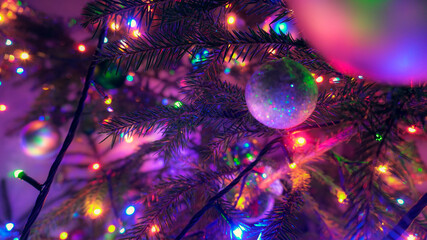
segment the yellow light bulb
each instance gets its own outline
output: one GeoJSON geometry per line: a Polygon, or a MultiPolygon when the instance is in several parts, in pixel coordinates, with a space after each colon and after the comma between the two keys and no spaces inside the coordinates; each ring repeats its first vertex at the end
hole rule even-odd
{"type": "Polygon", "coordinates": [[[235,17],[231,16],[229,17],[228,17],[227,22],[229,25],[230,23],[230,25],[235,23],[235,17]]]}
{"type": "Polygon", "coordinates": [[[388,168],[386,167],[388,166],[381,165],[377,167],[377,170],[382,173],[386,173],[388,168]]]}
{"type": "Polygon", "coordinates": [[[160,232],[158,231],[160,230],[159,227],[157,225],[153,225],[151,228],[151,232],[154,233],[160,232]]]}
{"type": "Polygon", "coordinates": [[[289,168],[294,169],[297,167],[296,163],[291,163],[290,165],[289,163],[289,168]]]}
{"type": "Polygon", "coordinates": [[[117,229],[116,228],[114,225],[109,225],[107,231],[108,229],[108,232],[112,233],[113,232],[117,229]]]}
{"type": "Polygon", "coordinates": [[[68,238],[68,233],[67,232],[63,232],[59,234],[61,235],[58,237],[61,237],[59,238],[63,240],[68,238]]]}
{"type": "Polygon", "coordinates": [[[346,193],[340,190],[338,190],[337,195],[338,201],[341,203],[345,202],[344,201],[347,197],[346,193]]]}
{"type": "Polygon", "coordinates": [[[418,130],[414,127],[416,126],[410,126],[412,127],[408,127],[407,131],[410,133],[414,133],[418,130]]]}
{"type": "Polygon", "coordinates": [[[106,99],[105,99],[104,103],[108,105],[110,105],[112,103],[112,99],[109,97],[106,99]]]}
{"type": "Polygon", "coordinates": [[[93,212],[94,215],[97,216],[101,214],[102,213],[102,209],[100,208],[95,208],[93,212]]]}
{"type": "Polygon", "coordinates": [[[22,52],[20,56],[20,57],[22,60],[26,60],[29,59],[29,54],[26,52],[22,52]]]}

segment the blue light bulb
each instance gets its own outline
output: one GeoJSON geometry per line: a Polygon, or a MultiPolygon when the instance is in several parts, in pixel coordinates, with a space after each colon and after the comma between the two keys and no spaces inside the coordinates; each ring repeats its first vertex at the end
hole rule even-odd
{"type": "Polygon", "coordinates": [[[131,205],[132,206],[127,207],[125,211],[126,214],[129,215],[133,215],[135,211],[135,207],[131,205]]]}

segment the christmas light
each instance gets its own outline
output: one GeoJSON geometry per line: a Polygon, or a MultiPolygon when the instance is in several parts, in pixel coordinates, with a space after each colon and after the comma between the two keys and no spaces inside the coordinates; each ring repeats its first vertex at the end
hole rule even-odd
{"type": "Polygon", "coordinates": [[[9,39],[7,39],[5,43],[8,47],[9,46],[13,44],[13,42],[9,39]]]}
{"type": "Polygon", "coordinates": [[[228,68],[225,68],[224,72],[225,74],[229,74],[231,71],[231,69],[227,67],[228,68]]]}
{"type": "Polygon", "coordinates": [[[340,83],[340,81],[341,79],[337,77],[333,77],[335,78],[330,78],[329,82],[332,84],[336,84],[340,83]]]}
{"type": "Polygon", "coordinates": [[[156,233],[160,231],[159,227],[157,226],[159,225],[153,225],[150,230],[151,230],[152,233],[156,233]]]}
{"type": "Polygon", "coordinates": [[[164,98],[163,100],[162,98],[162,104],[164,105],[168,105],[168,99],[164,98]]]}
{"type": "Polygon", "coordinates": [[[104,43],[108,43],[108,38],[106,37],[104,37],[104,43]]]}
{"type": "Polygon", "coordinates": [[[126,233],[124,232],[126,231],[124,227],[122,227],[119,231],[120,234],[126,233]]]}
{"type": "Polygon", "coordinates": [[[86,50],[86,49],[85,45],[81,44],[78,46],[78,50],[81,52],[85,52],[86,50]]]}
{"type": "MultiPolygon", "coordinates": [[[[10,62],[14,62],[15,58],[14,55],[9,55],[8,58],[9,63],[10,62]]],[[[4,55],[7,56],[7,55],[8,54],[4,55]]]]}
{"type": "Polygon", "coordinates": [[[142,35],[141,34],[139,30],[134,30],[132,33],[134,37],[138,37],[142,35]]]}
{"type": "Polygon", "coordinates": [[[135,207],[131,205],[132,206],[127,207],[125,211],[126,215],[130,215],[129,216],[134,214],[135,212],[135,207]]]}
{"type": "Polygon", "coordinates": [[[399,205],[403,205],[405,203],[403,199],[400,198],[396,200],[399,205]]]}
{"type": "Polygon", "coordinates": [[[29,54],[27,52],[23,52],[20,54],[20,58],[23,60],[25,60],[29,59],[29,54]]]}
{"type": "Polygon", "coordinates": [[[323,76],[320,76],[318,77],[314,80],[318,83],[322,83],[324,79],[323,80],[323,76]]]}
{"type": "Polygon", "coordinates": [[[243,232],[245,229],[243,226],[239,225],[238,227],[233,230],[233,232],[234,236],[238,239],[242,239],[243,235],[243,232]]]}
{"type": "Polygon", "coordinates": [[[112,103],[112,99],[109,97],[107,97],[104,102],[105,104],[110,105],[112,103]]]}
{"type": "Polygon", "coordinates": [[[102,209],[100,208],[96,208],[96,210],[95,208],[93,212],[94,214],[95,215],[100,215],[102,213],[102,209]]]}
{"type": "Polygon", "coordinates": [[[130,74],[128,74],[126,78],[127,81],[132,82],[134,79],[134,77],[130,74]]]}
{"type": "Polygon", "coordinates": [[[9,223],[5,224],[5,227],[7,231],[10,231],[14,228],[14,224],[12,223],[9,223]]]}
{"type": "Polygon", "coordinates": [[[115,231],[116,229],[117,228],[113,225],[109,225],[107,229],[109,233],[110,232],[111,233],[115,231]]]}
{"type": "Polygon", "coordinates": [[[291,163],[290,165],[289,163],[289,168],[294,169],[297,167],[296,163],[291,163]]]}
{"type": "Polygon", "coordinates": [[[23,174],[24,171],[20,169],[18,169],[14,171],[13,174],[15,178],[19,178],[22,172],[23,174]]]}
{"type": "Polygon", "coordinates": [[[416,240],[416,237],[412,234],[410,234],[407,238],[407,240],[416,240]]]}
{"type": "Polygon", "coordinates": [[[288,29],[287,24],[284,22],[280,23],[275,24],[275,26],[273,28],[276,33],[280,34],[282,31],[282,33],[286,33],[288,29]]]}
{"type": "MultiPolygon", "coordinates": [[[[18,67],[16,70],[16,73],[21,74],[25,71],[24,70],[22,67],[18,67]]],[[[11,54],[11,56],[12,56],[12,55],[11,54]]]]}
{"type": "Polygon", "coordinates": [[[297,147],[301,147],[305,145],[306,143],[306,139],[303,137],[298,137],[295,141],[295,142],[294,146],[297,147]]]}
{"type": "Polygon", "coordinates": [[[0,112],[6,111],[7,110],[7,106],[3,104],[1,104],[0,107],[0,112]]]}
{"type": "Polygon", "coordinates": [[[108,107],[107,110],[109,112],[114,112],[114,110],[110,107],[108,107]]]}
{"type": "Polygon", "coordinates": [[[340,190],[338,190],[337,194],[338,202],[343,203],[347,197],[346,193],[340,190]]]}
{"type": "Polygon", "coordinates": [[[99,163],[96,163],[92,164],[92,169],[94,170],[98,170],[100,168],[100,164],[99,163]]]}
{"type": "Polygon", "coordinates": [[[231,16],[229,17],[228,17],[227,22],[229,25],[230,23],[230,25],[235,23],[235,17],[231,16]]]}
{"type": "Polygon", "coordinates": [[[113,22],[113,24],[112,22],[110,26],[113,31],[114,29],[114,31],[119,29],[119,25],[113,22]]]}
{"type": "Polygon", "coordinates": [[[411,125],[413,126],[408,127],[407,130],[410,134],[411,132],[411,134],[416,132],[418,130],[414,127],[416,126],[411,125]]]}
{"type": "Polygon", "coordinates": [[[137,25],[137,23],[135,19],[131,19],[128,21],[128,25],[132,28],[136,27],[137,25]]]}
{"type": "Polygon", "coordinates": [[[386,167],[388,166],[381,165],[377,167],[377,170],[382,173],[386,173],[388,168],[386,167]]]}
{"type": "Polygon", "coordinates": [[[127,135],[124,136],[124,139],[126,143],[132,143],[134,139],[133,140],[133,136],[127,134],[127,135]]]}
{"type": "Polygon", "coordinates": [[[61,232],[59,238],[62,239],[67,239],[68,237],[68,233],[66,232],[61,232]]]}
{"type": "Polygon", "coordinates": [[[174,107],[177,108],[181,108],[183,105],[184,104],[180,101],[176,101],[174,104],[174,107]]]}

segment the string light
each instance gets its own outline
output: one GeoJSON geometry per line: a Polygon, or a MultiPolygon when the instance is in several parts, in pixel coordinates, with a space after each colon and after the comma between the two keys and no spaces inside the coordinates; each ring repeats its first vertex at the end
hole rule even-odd
{"type": "Polygon", "coordinates": [[[135,73],[131,72],[127,75],[126,79],[127,81],[132,82],[134,79],[135,73]]]}
{"type": "Polygon", "coordinates": [[[230,25],[235,23],[235,17],[234,16],[230,16],[231,17],[228,17],[227,22],[229,25],[230,23],[230,25]]]}
{"type": "Polygon", "coordinates": [[[3,104],[1,104],[0,107],[0,111],[3,112],[7,110],[7,106],[3,104]]]}
{"type": "Polygon", "coordinates": [[[416,240],[416,237],[412,234],[410,234],[407,238],[407,240],[416,240]]]}
{"type": "Polygon", "coordinates": [[[25,60],[29,59],[29,54],[27,52],[23,52],[20,54],[20,58],[23,60],[25,60]]]}
{"type": "Polygon", "coordinates": [[[60,237],[59,235],[60,239],[67,239],[68,237],[68,233],[67,232],[64,232],[60,233],[60,237]]]}
{"type": "Polygon", "coordinates": [[[343,203],[347,197],[346,193],[340,190],[338,190],[337,194],[338,202],[343,203]]]}
{"type": "Polygon", "coordinates": [[[116,229],[115,225],[109,225],[107,229],[109,233],[110,232],[111,233],[115,231],[116,229]]]}
{"type": "Polygon", "coordinates": [[[99,163],[96,163],[92,164],[92,169],[94,170],[98,170],[100,168],[100,164],[99,163]]]}
{"type": "Polygon", "coordinates": [[[134,214],[135,212],[135,207],[131,205],[132,206],[127,207],[125,211],[126,215],[128,215],[129,216],[134,214]]]}
{"type": "Polygon", "coordinates": [[[382,173],[386,173],[388,168],[386,167],[388,166],[382,165],[381,165],[377,167],[377,170],[382,173]]]}
{"type": "Polygon", "coordinates": [[[112,101],[111,97],[107,97],[104,102],[105,104],[109,105],[113,102],[112,101]]]}
{"type": "Polygon", "coordinates": [[[81,44],[78,46],[78,50],[81,52],[85,52],[86,50],[86,49],[85,45],[81,44]]]}
{"type": "Polygon", "coordinates": [[[12,223],[9,223],[5,224],[5,227],[7,231],[10,231],[14,228],[14,224],[12,223]]]}
{"type": "Polygon", "coordinates": [[[305,145],[306,143],[306,139],[303,137],[299,137],[295,140],[294,147],[301,147],[305,145]]]}
{"type": "Polygon", "coordinates": [[[119,231],[120,234],[126,233],[124,232],[126,231],[124,227],[122,227],[119,231]]]}
{"type": "Polygon", "coordinates": [[[15,178],[19,178],[21,174],[21,173],[25,172],[21,169],[18,169],[14,171],[13,174],[15,178]]]}
{"type": "Polygon", "coordinates": [[[314,80],[318,83],[322,83],[324,79],[323,80],[323,76],[320,76],[318,77],[314,80]]]}
{"type": "Polygon", "coordinates": [[[113,31],[114,29],[114,31],[119,29],[119,24],[117,24],[113,22],[113,24],[112,22],[110,26],[113,31]]]}
{"type": "Polygon", "coordinates": [[[101,209],[100,205],[94,204],[90,204],[87,210],[87,213],[90,217],[95,218],[102,214],[102,207],[101,209]]]}
{"type": "Polygon", "coordinates": [[[127,134],[127,135],[124,136],[124,139],[126,143],[132,143],[134,139],[133,140],[133,136],[131,136],[127,134]]]}
{"type": "Polygon", "coordinates": [[[15,59],[14,55],[9,55],[9,59],[8,57],[9,62],[13,62],[15,59]]]}
{"type": "Polygon", "coordinates": [[[93,214],[97,216],[101,214],[102,213],[102,209],[100,208],[95,208],[93,212],[93,214]]]}
{"type": "Polygon", "coordinates": [[[134,37],[140,37],[141,35],[140,31],[138,30],[134,30],[132,33],[134,37]]]}
{"type": "MultiPolygon", "coordinates": [[[[18,67],[16,70],[16,73],[21,74],[25,71],[24,70],[22,67],[18,67]]],[[[11,54],[11,56],[12,56],[12,55],[11,54]]]]}
{"type": "Polygon", "coordinates": [[[13,42],[9,39],[7,39],[5,43],[8,47],[9,46],[13,44],[13,42]]]}
{"type": "Polygon", "coordinates": [[[131,19],[128,21],[128,25],[132,28],[136,27],[137,25],[137,23],[135,19],[131,19]]]}
{"type": "Polygon", "coordinates": [[[415,126],[411,125],[413,126],[408,127],[407,130],[408,132],[412,134],[415,133],[416,133],[417,129],[416,130],[415,126]]]}
{"type": "Polygon", "coordinates": [[[289,168],[294,169],[297,167],[296,163],[291,163],[290,165],[289,163],[289,168]]]}
{"type": "Polygon", "coordinates": [[[153,225],[150,230],[151,230],[152,233],[156,233],[160,231],[159,227],[157,226],[159,225],[153,225]]]}
{"type": "Polygon", "coordinates": [[[106,37],[104,37],[104,43],[108,43],[108,38],[106,37]]]}
{"type": "Polygon", "coordinates": [[[184,104],[180,101],[176,101],[174,104],[174,107],[177,108],[181,108],[183,105],[184,104]]]}
{"type": "Polygon", "coordinates": [[[243,231],[246,230],[243,226],[240,225],[234,229],[233,232],[233,233],[237,239],[242,239],[243,235],[243,231]]]}
{"type": "Polygon", "coordinates": [[[400,198],[396,200],[399,205],[403,205],[405,203],[403,199],[400,198]]]}

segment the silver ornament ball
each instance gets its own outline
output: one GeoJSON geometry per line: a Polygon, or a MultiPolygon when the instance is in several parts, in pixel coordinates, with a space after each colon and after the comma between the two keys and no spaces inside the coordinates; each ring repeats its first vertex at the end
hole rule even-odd
{"type": "Polygon", "coordinates": [[[277,60],[271,61],[261,66],[259,70],[254,73],[246,86],[245,96],[248,108],[252,115],[261,123],[269,127],[279,129],[287,129],[298,125],[305,121],[312,113],[316,106],[318,95],[318,89],[315,80],[309,71],[302,65],[290,59],[283,58],[277,60]]]}
{"type": "Polygon", "coordinates": [[[36,158],[49,157],[59,148],[61,139],[60,134],[57,128],[51,125],[45,121],[40,121],[36,120],[31,122],[24,127],[21,133],[21,146],[24,152],[29,156],[36,157],[36,158]]]}

